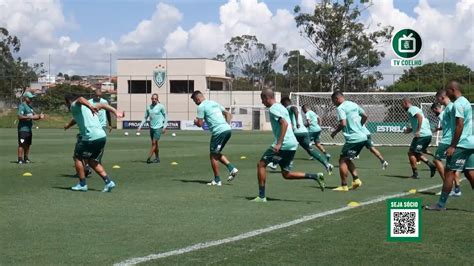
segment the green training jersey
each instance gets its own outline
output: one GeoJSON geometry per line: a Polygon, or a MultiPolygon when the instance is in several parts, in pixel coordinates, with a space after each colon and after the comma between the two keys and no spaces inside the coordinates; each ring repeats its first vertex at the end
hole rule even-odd
{"type": "Polygon", "coordinates": [[[289,113],[290,118],[294,133],[296,134],[301,133],[307,133],[308,131],[306,127],[304,125],[301,110],[299,107],[295,106],[289,106],[288,105],[287,110],[289,113]],[[298,115],[297,120],[295,119],[296,115],[293,111],[292,108],[293,107],[297,108],[298,111],[298,115]],[[299,123],[299,127],[298,129],[298,125],[299,123]]]}
{"type": "Polygon", "coordinates": [[[106,134],[101,125],[98,116],[93,114],[91,110],[85,106],[74,101],[71,105],[71,111],[74,119],[79,129],[79,133],[82,141],[91,141],[106,137],[106,134]]]}
{"type": "Polygon", "coordinates": [[[452,129],[450,124],[452,120],[451,118],[452,114],[453,103],[451,102],[450,102],[441,113],[438,117],[440,121],[440,125],[442,129],[442,136],[440,142],[440,143],[447,144],[451,144],[452,138],[452,129]]]}
{"type": "Polygon", "coordinates": [[[140,127],[144,124],[147,119],[149,118],[149,120],[150,128],[153,129],[166,128],[167,124],[167,117],[166,113],[165,108],[161,103],[157,103],[156,105],[150,104],[146,109],[144,118],[140,127]]]}
{"type": "Polygon", "coordinates": [[[464,120],[463,128],[461,136],[458,143],[457,147],[467,148],[472,145],[470,135],[471,137],[473,129],[472,126],[472,108],[470,103],[463,95],[455,101],[453,105],[452,116],[451,127],[452,125],[452,134],[454,135],[456,127],[456,118],[463,118],[464,120]]]}
{"type": "MultiPolygon", "coordinates": [[[[32,117],[36,114],[35,113],[31,106],[24,102],[22,102],[18,107],[17,115],[22,116],[32,117]]],[[[18,131],[29,132],[33,131],[32,130],[33,123],[33,119],[28,119],[26,120],[19,120],[18,125],[18,131]]]]}
{"type": "Polygon", "coordinates": [[[306,119],[309,120],[309,128],[308,126],[309,132],[320,132],[321,130],[321,128],[318,122],[318,115],[313,111],[311,110],[306,113],[306,119]]]}
{"type": "Polygon", "coordinates": [[[412,129],[413,134],[416,134],[416,131],[418,127],[418,120],[416,114],[420,114],[422,117],[422,124],[420,130],[420,137],[423,137],[432,136],[432,131],[431,133],[430,125],[428,119],[426,119],[421,109],[415,106],[411,106],[408,110],[407,112],[408,112],[409,119],[412,129]]]}
{"type": "Polygon", "coordinates": [[[364,112],[362,108],[360,108],[356,103],[347,100],[340,104],[337,108],[338,121],[346,120],[346,125],[343,130],[344,138],[345,136],[346,143],[356,143],[368,140],[367,139],[367,134],[363,130],[361,123],[361,116],[364,112]]]}
{"type": "Polygon", "coordinates": [[[280,150],[297,150],[298,143],[291,126],[291,122],[288,111],[283,105],[279,103],[274,103],[269,109],[269,113],[272,130],[274,137],[274,141],[272,147],[276,145],[280,136],[281,130],[280,119],[285,119],[288,124],[288,127],[280,150]]]}
{"type": "Polygon", "coordinates": [[[226,131],[231,130],[231,126],[227,122],[223,114],[225,110],[223,106],[216,102],[209,100],[205,100],[200,103],[197,109],[197,118],[202,119],[206,122],[212,135],[217,135],[221,133],[226,131]]]}
{"type": "MultiPolygon", "coordinates": [[[[100,109],[98,113],[100,123],[102,127],[107,127],[107,117],[106,113],[107,111],[103,109],[100,109]]],[[[94,98],[92,98],[88,100],[94,107],[97,103],[103,104],[107,104],[108,106],[108,101],[102,98],[101,98],[97,101],[96,102],[94,98]]]]}

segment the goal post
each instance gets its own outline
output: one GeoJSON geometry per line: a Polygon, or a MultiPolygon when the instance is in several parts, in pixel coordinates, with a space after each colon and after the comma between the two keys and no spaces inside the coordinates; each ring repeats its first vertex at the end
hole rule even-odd
{"type": "MultiPolygon", "coordinates": [[[[366,125],[371,134],[375,145],[384,146],[409,146],[414,135],[403,133],[403,130],[409,125],[407,112],[402,108],[401,104],[403,98],[407,97],[411,100],[413,105],[422,108],[424,115],[430,119],[432,115],[427,113],[423,104],[432,103],[435,101],[435,93],[412,93],[408,92],[402,93],[344,93],[345,99],[352,101],[360,105],[365,111],[368,116],[366,125]]],[[[337,126],[337,119],[336,108],[331,100],[331,93],[305,92],[290,93],[292,102],[301,106],[306,105],[317,114],[321,117],[321,125],[322,129],[321,138],[322,143],[329,145],[340,145],[344,144],[343,134],[339,134],[333,140],[330,136],[331,131],[337,126]]],[[[435,145],[437,138],[433,138],[431,145],[435,145]]]]}

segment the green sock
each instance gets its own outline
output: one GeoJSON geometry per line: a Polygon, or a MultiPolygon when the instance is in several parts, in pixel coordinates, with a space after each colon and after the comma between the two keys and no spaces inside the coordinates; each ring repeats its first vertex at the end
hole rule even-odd
{"type": "Polygon", "coordinates": [[[318,152],[314,150],[310,151],[307,152],[315,159],[325,166],[328,164],[328,160],[318,152]]]}
{"type": "Polygon", "coordinates": [[[220,182],[221,181],[220,176],[215,176],[214,181],[216,182],[220,182]]]}
{"type": "Polygon", "coordinates": [[[305,179],[317,179],[317,175],[316,174],[306,173],[305,174],[305,179]]]}
{"type": "Polygon", "coordinates": [[[232,164],[230,163],[227,165],[226,166],[229,171],[230,172],[236,167],[232,164]]]}
{"type": "Polygon", "coordinates": [[[447,193],[443,191],[442,191],[441,195],[439,199],[438,205],[443,208],[446,206],[446,203],[449,196],[449,193],[447,193]]]}

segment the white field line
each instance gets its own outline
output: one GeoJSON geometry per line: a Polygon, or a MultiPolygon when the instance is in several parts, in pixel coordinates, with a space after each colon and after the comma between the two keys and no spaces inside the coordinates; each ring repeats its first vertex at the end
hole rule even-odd
{"type": "MultiPolygon", "coordinates": [[[[343,212],[355,208],[346,206],[341,208],[326,211],[305,216],[291,221],[244,233],[231,237],[207,242],[203,242],[182,248],[166,252],[153,254],[148,255],[148,256],[133,258],[114,264],[114,266],[133,265],[154,260],[191,252],[207,248],[234,242],[253,237],[266,233],[285,228],[309,221],[319,218],[343,212]]],[[[371,200],[360,203],[360,206],[365,206],[384,201],[391,198],[403,197],[412,194],[408,192],[379,197],[371,200]]],[[[440,184],[417,190],[421,192],[437,188],[443,186],[440,184]]]]}

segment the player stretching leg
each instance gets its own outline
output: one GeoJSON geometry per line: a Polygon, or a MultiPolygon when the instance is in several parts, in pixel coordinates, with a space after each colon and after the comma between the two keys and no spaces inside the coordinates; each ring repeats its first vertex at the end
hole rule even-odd
{"type": "Polygon", "coordinates": [[[199,127],[202,127],[205,121],[209,127],[212,135],[210,142],[210,160],[214,175],[214,179],[207,185],[216,186],[222,186],[219,170],[219,161],[226,166],[229,172],[228,181],[232,181],[238,173],[238,169],[228,160],[226,156],[221,153],[229,139],[231,138],[231,127],[229,124],[231,121],[231,114],[225,110],[223,106],[216,102],[210,100],[206,100],[203,94],[199,91],[194,91],[191,97],[197,106],[197,117],[193,123],[199,127]]]}
{"type": "Polygon", "coordinates": [[[358,155],[367,142],[367,135],[363,132],[362,125],[367,121],[367,116],[362,108],[354,102],[346,101],[342,92],[337,91],[332,94],[331,99],[333,103],[337,108],[337,112],[339,124],[335,131],[334,130],[331,134],[332,139],[342,130],[345,138],[345,143],[342,149],[339,161],[339,165],[341,184],[342,185],[332,190],[345,192],[349,190],[347,183],[347,178],[350,171],[353,178],[351,189],[356,189],[362,185],[362,183],[358,176],[355,165],[353,162],[354,158],[358,155]]]}
{"type": "Polygon", "coordinates": [[[105,186],[102,192],[110,192],[115,186],[115,184],[109,177],[99,161],[104,151],[106,140],[106,135],[96,114],[99,110],[104,109],[112,113],[119,118],[123,118],[123,114],[118,114],[114,108],[108,105],[99,103],[94,106],[83,97],[77,97],[69,95],[65,97],[66,106],[70,109],[73,116],[73,119],[66,128],[68,128],[77,123],[79,128],[80,136],[75,146],[74,156],[76,171],[79,175],[79,184],[71,188],[74,191],[87,191],[88,189],[86,182],[84,165],[83,161],[89,164],[100,177],[104,180],[105,186]]]}
{"type": "Polygon", "coordinates": [[[288,97],[281,98],[281,104],[288,110],[291,122],[292,129],[299,144],[310,156],[320,162],[325,168],[329,175],[332,175],[333,165],[329,163],[327,158],[324,157],[318,152],[313,149],[310,144],[310,137],[307,129],[304,124],[301,112],[298,107],[294,106],[291,101],[288,97]]]}
{"type": "Polygon", "coordinates": [[[411,178],[418,179],[419,177],[417,167],[417,160],[421,161],[428,165],[430,169],[430,177],[434,176],[436,172],[436,167],[425,157],[421,154],[426,153],[427,148],[431,142],[432,135],[428,120],[424,116],[421,109],[417,107],[412,105],[410,98],[404,98],[402,101],[402,107],[407,111],[411,127],[406,129],[405,129],[404,133],[408,134],[413,132],[414,136],[409,149],[408,154],[409,161],[413,172],[411,178]]]}
{"type": "MultiPolygon", "coordinates": [[[[302,105],[302,109],[305,115],[305,121],[304,126],[308,127],[310,138],[310,139],[319,150],[325,155],[327,160],[329,161],[331,157],[331,155],[327,152],[323,146],[320,141],[321,128],[320,126],[321,120],[319,116],[306,105],[302,105]]],[[[313,159],[313,157],[310,158],[313,159]]]]}
{"type": "Polygon", "coordinates": [[[270,162],[275,162],[281,166],[283,178],[292,180],[301,179],[312,179],[319,183],[322,192],[325,187],[323,175],[322,173],[315,174],[299,172],[290,172],[290,165],[293,160],[298,144],[297,140],[290,125],[291,121],[287,109],[281,104],[276,102],[274,92],[270,89],[264,89],[261,94],[262,103],[269,109],[270,120],[274,137],[274,141],[272,145],[262,156],[257,166],[257,170],[259,190],[259,195],[252,201],[259,202],[265,202],[267,201],[265,193],[266,173],[266,165],[270,162]]]}

